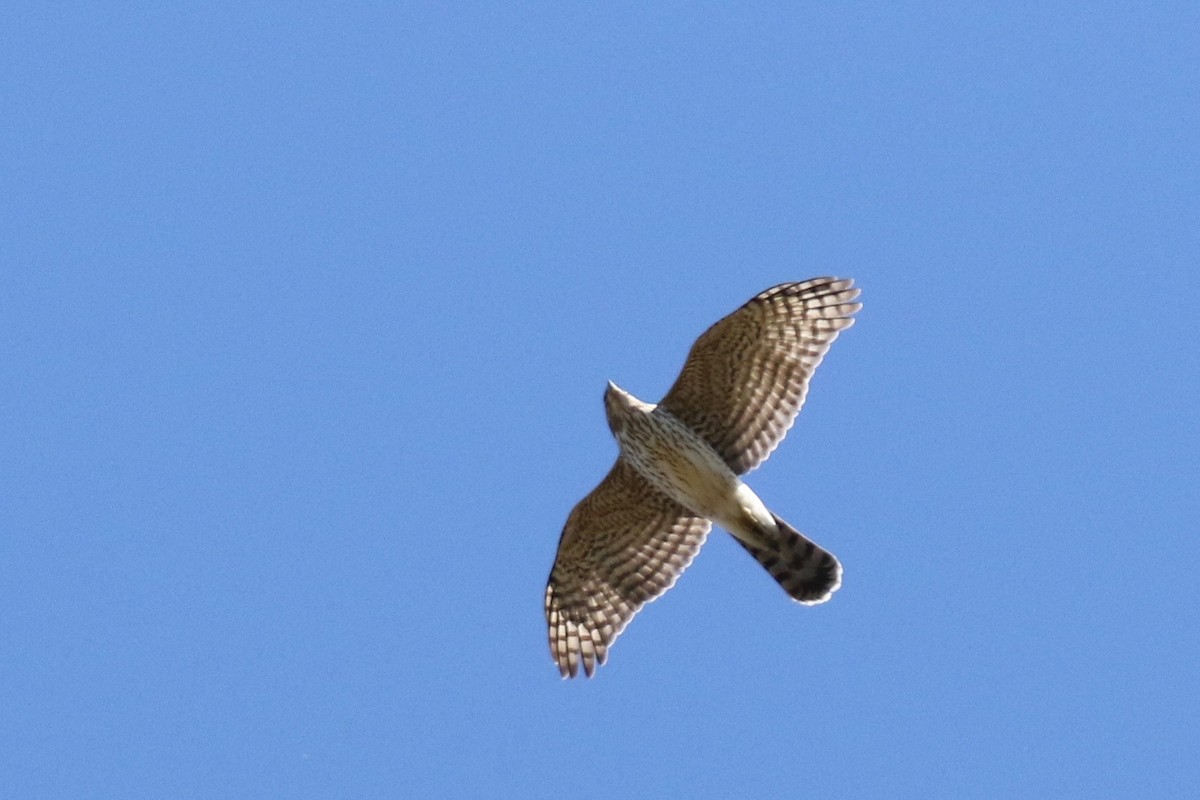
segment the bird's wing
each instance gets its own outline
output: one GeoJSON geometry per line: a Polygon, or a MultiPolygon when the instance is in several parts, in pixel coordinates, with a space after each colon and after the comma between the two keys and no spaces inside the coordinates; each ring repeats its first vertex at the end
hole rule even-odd
{"type": "Polygon", "coordinates": [[[643,605],[668,590],[697,554],[712,525],[706,518],[697,517],[655,489],[620,457],[606,478],[572,510],[564,528],[545,594],[545,611],[549,629],[550,649],[563,677],[575,677],[581,664],[589,678],[606,659],[608,648],[643,605]]]}
{"type": "Polygon", "coordinates": [[[804,403],[809,379],[839,332],[853,325],[852,315],[861,308],[852,280],[827,277],[785,284],[766,290],[708,329],[695,343],[676,382],[659,405],[691,427],[714,447],[736,474],[748,472],[764,461],[783,439],[804,403]]]}

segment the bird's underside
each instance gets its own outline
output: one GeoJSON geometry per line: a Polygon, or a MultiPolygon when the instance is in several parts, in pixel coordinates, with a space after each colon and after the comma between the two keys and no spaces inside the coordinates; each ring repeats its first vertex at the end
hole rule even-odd
{"type": "Polygon", "coordinates": [[[670,588],[698,552],[714,522],[723,526],[799,603],[814,604],[826,601],[841,583],[841,568],[836,559],[771,512],[739,477],[763,462],[788,432],[804,401],[809,379],[839,332],[849,327],[860,306],[851,280],[819,278],[799,283],[783,284],[761,293],[707,330],[694,344],[676,382],[658,405],[643,403],[610,383],[605,400],[609,423],[621,448],[617,461],[602,482],[572,510],[563,531],[544,597],[551,651],[564,677],[575,677],[581,668],[589,676],[606,660],[609,647],[640,608],[670,588]]]}

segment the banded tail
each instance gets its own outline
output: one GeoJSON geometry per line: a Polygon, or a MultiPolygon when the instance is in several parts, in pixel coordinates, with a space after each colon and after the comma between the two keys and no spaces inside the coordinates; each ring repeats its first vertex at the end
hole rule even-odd
{"type": "Polygon", "coordinates": [[[807,605],[824,603],[841,586],[842,568],[837,558],[808,539],[776,515],[771,514],[779,529],[778,535],[772,532],[761,531],[764,537],[771,537],[764,546],[749,544],[738,537],[734,537],[771,575],[794,600],[807,605]]]}

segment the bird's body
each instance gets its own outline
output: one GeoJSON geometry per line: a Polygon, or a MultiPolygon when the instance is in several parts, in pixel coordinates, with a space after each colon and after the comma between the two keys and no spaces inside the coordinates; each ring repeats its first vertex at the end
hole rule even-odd
{"type": "Polygon", "coordinates": [[[850,316],[860,308],[852,281],[823,278],[783,285],[765,291],[706,331],[693,347],[679,379],[658,405],[642,402],[610,382],[605,393],[606,415],[621,452],[609,475],[570,513],[545,595],[552,653],[564,677],[573,677],[581,664],[589,677],[606,658],[609,646],[643,604],[667,590],[693,559],[714,522],[727,530],[777,581],[792,598],[807,605],[823,602],[841,585],[841,567],[837,560],[775,515],[739,476],[765,460],[789,429],[804,400],[809,377],[839,332],[853,324],[850,316]]]}
{"type": "Polygon", "coordinates": [[[620,446],[621,456],[656,489],[695,513],[716,523],[740,539],[758,543],[756,532],[774,523],[765,505],[744,482],[740,480],[709,444],[685,424],[660,407],[642,402],[610,382],[604,398],[610,426],[620,446]]]}

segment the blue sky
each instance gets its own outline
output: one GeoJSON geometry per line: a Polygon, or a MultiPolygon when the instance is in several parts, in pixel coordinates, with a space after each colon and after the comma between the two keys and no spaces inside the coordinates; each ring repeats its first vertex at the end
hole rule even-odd
{"type": "Polygon", "coordinates": [[[1200,218],[1200,12],[1194,3],[872,4],[81,4],[10,4],[0,24],[0,795],[16,798],[309,797],[1186,797],[1200,792],[1197,427],[1200,218]],[[546,648],[541,592],[567,512],[605,474],[616,452],[600,404],[606,379],[653,400],[670,385],[693,339],[714,321],[768,285],[825,274],[854,277],[863,290],[860,322],[833,346],[788,441],[749,480],[774,510],[841,557],[845,585],[824,607],[796,607],[725,534],[715,535],[677,587],[635,619],[593,681],[561,681],[546,648]]]}

